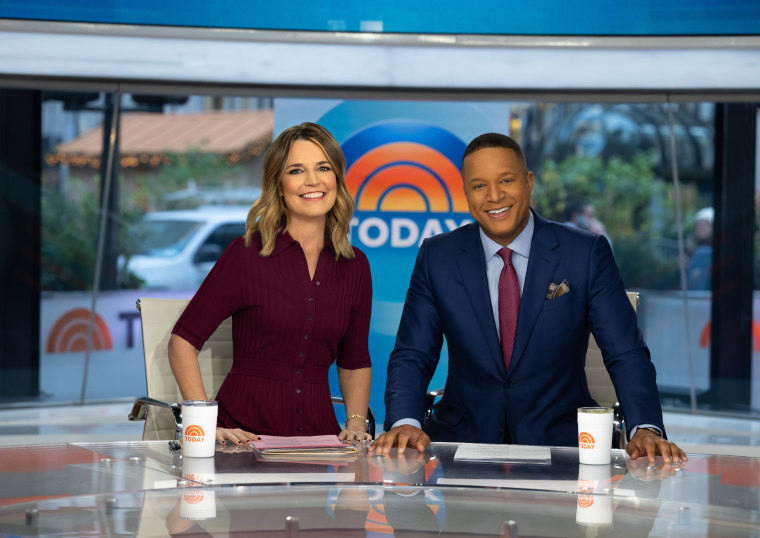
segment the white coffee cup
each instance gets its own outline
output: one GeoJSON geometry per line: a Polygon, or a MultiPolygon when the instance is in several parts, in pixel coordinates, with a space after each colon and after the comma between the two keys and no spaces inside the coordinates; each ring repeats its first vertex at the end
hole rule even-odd
{"type": "Polygon", "coordinates": [[[577,497],[577,501],[576,522],[585,525],[608,525],[612,523],[612,495],[607,495],[595,493],[579,493],[577,497]]]}
{"type": "Polygon", "coordinates": [[[215,490],[207,488],[197,488],[194,487],[185,489],[180,492],[181,496],[180,515],[181,519],[199,520],[210,519],[216,517],[216,513],[215,490]]]}
{"type": "Polygon", "coordinates": [[[592,493],[608,492],[611,488],[611,482],[612,470],[610,465],[596,465],[580,464],[579,469],[577,489],[578,493],[592,493]]]}
{"type": "Polygon", "coordinates": [[[201,458],[214,456],[216,437],[216,424],[218,408],[216,401],[196,400],[187,400],[182,402],[182,413],[183,435],[182,452],[183,456],[201,458]]]}
{"type": "Polygon", "coordinates": [[[202,484],[212,484],[215,479],[215,459],[211,457],[204,457],[200,458],[183,456],[182,461],[182,470],[184,478],[202,484]]]}
{"type": "Polygon", "coordinates": [[[583,464],[600,464],[609,465],[611,460],[612,431],[613,423],[613,409],[602,407],[582,407],[577,410],[579,453],[579,461],[583,464]]]}

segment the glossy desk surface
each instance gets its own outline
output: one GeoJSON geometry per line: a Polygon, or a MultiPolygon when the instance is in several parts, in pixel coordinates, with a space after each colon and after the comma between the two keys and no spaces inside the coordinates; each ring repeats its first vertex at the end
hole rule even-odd
{"type": "Polygon", "coordinates": [[[611,465],[591,466],[578,464],[577,448],[551,448],[551,460],[543,463],[464,463],[453,460],[458,444],[435,443],[424,454],[412,450],[403,455],[375,456],[366,454],[350,459],[299,461],[265,461],[250,448],[219,448],[214,458],[198,459],[183,458],[162,442],[81,443],[0,448],[0,536],[363,536],[760,536],[760,458],[691,454],[688,463],[676,466],[629,460],[622,451],[615,451],[611,465]]]}

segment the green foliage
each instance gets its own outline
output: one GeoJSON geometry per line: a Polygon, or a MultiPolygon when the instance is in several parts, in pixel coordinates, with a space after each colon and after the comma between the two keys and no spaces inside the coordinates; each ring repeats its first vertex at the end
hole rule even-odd
{"type": "MultiPolygon", "coordinates": [[[[94,278],[98,225],[98,195],[86,187],[82,180],[70,179],[66,197],[53,189],[43,187],[41,201],[41,288],[47,290],[71,291],[92,289],[94,278]]],[[[122,211],[119,216],[120,228],[120,244],[122,252],[128,256],[135,252],[136,245],[128,230],[129,226],[139,218],[139,213],[132,211],[122,211]]],[[[120,267],[118,277],[118,288],[123,289],[132,289],[138,287],[143,283],[138,277],[120,267]]]]}
{"type": "Polygon", "coordinates": [[[206,152],[200,149],[192,149],[182,154],[168,151],[164,155],[164,163],[156,175],[137,175],[133,203],[144,211],[151,210],[174,209],[190,209],[200,204],[190,198],[185,203],[173,204],[168,204],[165,199],[166,195],[187,188],[191,183],[201,188],[220,187],[224,178],[241,172],[242,165],[230,165],[224,155],[206,152]]]}
{"type": "MultiPolygon", "coordinates": [[[[615,255],[626,285],[631,287],[669,288],[677,286],[678,278],[675,208],[672,186],[656,177],[654,172],[655,160],[647,154],[636,154],[630,160],[615,156],[605,161],[600,157],[573,155],[560,162],[546,161],[535,178],[532,200],[535,207],[543,216],[561,222],[566,220],[568,209],[575,199],[594,205],[596,216],[605,226],[612,242],[615,255]]],[[[691,217],[698,207],[694,188],[685,187],[682,193],[682,213],[691,217]]],[[[685,230],[692,230],[688,221],[685,230]]]]}

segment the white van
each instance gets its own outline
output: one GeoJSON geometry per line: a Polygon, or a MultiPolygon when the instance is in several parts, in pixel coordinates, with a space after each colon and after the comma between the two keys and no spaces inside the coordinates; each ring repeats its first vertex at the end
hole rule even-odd
{"type": "Polygon", "coordinates": [[[128,260],[127,268],[144,281],[144,288],[153,289],[193,290],[197,289],[225,248],[235,239],[244,234],[246,217],[250,208],[246,206],[204,206],[191,210],[177,210],[148,213],[134,231],[138,241],[137,253],[128,260]]]}

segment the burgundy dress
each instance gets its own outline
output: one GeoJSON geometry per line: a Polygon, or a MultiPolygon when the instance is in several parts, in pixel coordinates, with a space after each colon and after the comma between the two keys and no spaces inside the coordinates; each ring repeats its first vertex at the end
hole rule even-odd
{"type": "Polygon", "coordinates": [[[220,257],[176,324],[172,332],[199,349],[223,320],[232,315],[233,335],[233,364],[216,397],[219,404],[218,426],[229,428],[240,428],[257,434],[280,435],[309,435],[334,434],[340,431],[331,402],[328,381],[328,369],[336,358],[338,366],[345,369],[357,369],[371,366],[368,348],[368,337],[372,294],[370,270],[366,256],[354,246],[356,258],[336,260],[332,244],[326,244],[319,257],[314,277],[310,279],[305,255],[300,245],[287,233],[279,234],[272,254],[267,257],[260,256],[261,240],[258,232],[249,247],[245,247],[243,237],[236,239],[220,257]]]}

